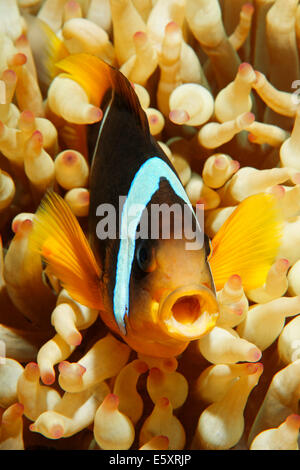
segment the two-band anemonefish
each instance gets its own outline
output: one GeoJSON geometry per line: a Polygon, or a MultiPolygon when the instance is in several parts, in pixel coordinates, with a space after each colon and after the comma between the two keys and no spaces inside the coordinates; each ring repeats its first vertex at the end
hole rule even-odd
{"type": "Polygon", "coordinates": [[[266,194],[253,195],[241,203],[225,223],[212,241],[212,252],[208,260],[207,243],[191,250],[186,245],[190,240],[189,233],[200,233],[203,229],[199,225],[184,189],[173,166],[150,133],[147,118],[130,83],[120,72],[93,56],[79,53],[65,58],[56,65],[84,87],[94,104],[103,108],[104,116],[100,124],[93,124],[93,138],[90,142],[93,152],[91,161],[89,228],[87,240],[77,220],[63,199],[54,192],[47,193],[35,216],[31,249],[38,250],[53,275],[58,278],[73,298],[83,304],[100,310],[101,317],[108,327],[120,336],[135,350],[149,355],[167,357],[180,354],[190,342],[209,332],[214,326],[218,317],[218,307],[215,291],[221,288],[232,274],[240,274],[245,289],[251,289],[263,284],[280,245],[281,223],[274,196],[266,194]],[[174,221],[171,225],[170,238],[164,238],[159,227],[159,237],[136,237],[143,215],[147,214],[148,227],[151,227],[151,206],[165,204],[169,208],[174,204],[192,211],[191,225],[180,239],[175,236],[174,221]],[[101,239],[97,236],[97,210],[103,203],[115,207],[118,222],[117,237],[101,239]],[[127,213],[134,204],[137,209],[135,219],[129,223],[127,213]],[[119,196],[125,196],[125,202],[119,210],[119,196]]]}

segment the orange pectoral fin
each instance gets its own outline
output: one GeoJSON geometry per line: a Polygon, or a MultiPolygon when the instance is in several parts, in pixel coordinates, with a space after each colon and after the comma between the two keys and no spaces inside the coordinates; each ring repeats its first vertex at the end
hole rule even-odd
{"type": "Polygon", "coordinates": [[[275,197],[270,194],[259,194],[249,197],[240,203],[238,207],[225,222],[212,241],[212,255],[209,262],[217,291],[221,289],[231,275],[236,274],[240,275],[242,279],[244,289],[248,290],[256,288],[264,284],[269,270],[279,250],[283,225],[281,215],[275,197]]]}
{"type": "Polygon", "coordinates": [[[43,199],[34,217],[34,227],[30,238],[29,249],[38,251],[47,264],[49,269],[54,276],[58,278],[63,286],[76,301],[91,308],[98,309],[102,309],[102,297],[100,289],[101,271],[97,263],[86,238],[76,218],[71,211],[69,207],[59,195],[53,192],[48,192],[43,199]]]}

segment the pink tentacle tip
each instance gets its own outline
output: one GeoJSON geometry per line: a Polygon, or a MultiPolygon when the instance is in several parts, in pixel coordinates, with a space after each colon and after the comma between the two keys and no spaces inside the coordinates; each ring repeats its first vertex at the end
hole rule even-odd
{"type": "Polygon", "coordinates": [[[90,194],[88,190],[83,190],[83,191],[79,193],[78,198],[78,202],[85,205],[88,205],[90,201],[90,194]]]}
{"type": "Polygon", "coordinates": [[[235,290],[237,290],[241,289],[242,285],[242,281],[241,277],[237,274],[234,274],[229,278],[227,282],[229,287],[235,290]]]}
{"type": "Polygon", "coordinates": [[[168,449],[169,443],[169,438],[167,436],[161,435],[156,437],[158,438],[156,439],[159,439],[161,445],[165,447],[166,451],[168,449]]]}
{"type": "Polygon", "coordinates": [[[242,11],[250,16],[252,16],[255,10],[254,5],[250,3],[247,3],[242,6],[242,11]]]}
{"type": "Polygon", "coordinates": [[[24,219],[19,225],[17,234],[21,234],[21,236],[28,234],[32,229],[33,227],[33,221],[29,219],[24,219]]]}
{"type": "Polygon", "coordinates": [[[286,192],[285,188],[281,185],[275,185],[270,189],[270,193],[273,194],[276,198],[281,199],[283,198],[286,192]]]}
{"type": "Polygon", "coordinates": [[[101,109],[94,106],[92,106],[89,111],[89,118],[91,121],[92,122],[97,122],[101,120],[103,116],[103,113],[101,109]]]}
{"type": "Polygon", "coordinates": [[[68,343],[73,346],[79,346],[81,344],[82,340],[82,335],[78,332],[72,332],[68,337],[68,343]]]}
{"type": "Polygon", "coordinates": [[[190,117],[187,111],[179,109],[173,109],[169,114],[169,120],[175,124],[183,124],[189,121],[190,119],[190,117]]]}
{"type": "Polygon", "coordinates": [[[52,438],[55,439],[59,439],[63,436],[64,432],[64,431],[63,427],[59,424],[57,424],[52,426],[49,433],[52,438]]]}
{"type": "Polygon", "coordinates": [[[108,411],[113,411],[117,409],[119,405],[119,398],[116,394],[110,393],[105,398],[103,402],[103,407],[108,411]]]}
{"type": "Polygon", "coordinates": [[[252,66],[250,66],[252,65],[246,62],[243,63],[241,63],[238,69],[242,74],[248,73],[253,70],[252,66]]]}
{"type": "Polygon", "coordinates": [[[276,265],[277,271],[283,274],[285,274],[290,266],[290,263],[288,259],[284,258],[281,258],[276,261],[276,265]]]}
{"type": "Polygon", "coordinates": [[[158,116],[154,114],[151,114],[149,117],[149,123],[155,125],[153,124],[157,124],[159,119],[158,120],[158,116]]]}
{"type": "Polygon", "coordinates": [[[258,363],[248,363],[250,364],[246,364],[246,370],[248,375],[252,375],[256,373],[258,369],[258,363]]]}
{"type": "Polygon", "coordinates": [[[218,156],[220,157],[216,157],[214,161],[214,166],[219,169],[225,169],[227,165],[227,161],[226,157],[222,156],[218,156]]]}
{"type": "Polygon", "coordinates": [[[162,397],[158,399],[157,404],[160,408],[167,408],[170,404],[170,402],[168,398],[166,397],[162,397]]]}
{"type": "Polygon", "coordinates": [[[61,375],[66,376],[70,376],[74,377],[75,376],[80,377],[86,372],[86,368],[80,364],[76,363],[71,363],[67,361],[63,361],[59,364],[58,368],[61,375]]]}
{"type": "Polygon", "coordinates": [[[13,66],[21,66],[25,64],[26,64],[27,60],[27,56],[23,53],[16,53],[11,59],[9,62],[10,65],[13,66]]]}
{"type": "Polygon", "coordinates": [[[255,120],[255,116],[252,112],[248,112],[241,116],[242,120],[242,123],[246,126],[252,124],[255,120]]]}
{"type": "Polygon", "coordinates": [[[296,414],[290,414],[286,419],[286,424],[292,428],[299,429],[300,427],[300,416],[296,414]]]}
{"type": "Polygon", "coordinates": [[[250,349],[248,353],[249,359],[247,359],[251,362],[256,362],[261,359],[262,353],[258,348],[254,347],[250,349]]]}
{"type": "Polygon", "coordinates": [[[55,381],[55,373],[50,371],[43,374],[41,374],[41,378],[42,382],[46,385],[52,385],[55,381]]]}
{"type": "Polygon", "coordinates": [[[300,173],[298,173],[300,172],[296,173],[291,177],[291,181],[295,184],[298,185],[296,184],[300,184],[300,173]]]}
{"type": "Polygon", "coordinates": [[[144,45],[147,42],[148,38],[147,34],[143,31],[138,31],[133,35],[133,39],[136,44],[142,46],[140,45],[144,45]]]}
{"type": "Polygon", "coordinates": [[[147,372],[148,368],[148,365],[145,363],[147,362],[141,361],[140,360],[135,363],[135,369],[137,372],[137,373],[141,374],[147,372]]]}
{"type": "Polygon", "coordinates": [[[32,361],[32,362],[27,363],[25,367],[25,369],[30,370],[36,370],[38,369],[38,365],[37,363],[32,361]]]}
{"type": "Polygon", "coordinates": [[[2,74],[2,78],[5,82],[7,84],[15,84],[17,80],[17,76],[14,70],[8,69],[6,69],[2,74]]]}
{"type": "Polygon", "coordinates": [[[17,47],[19,44],[19,46],[26,45],[28,44],[28,40],[26,34],[22,33],[24,34],[22,34],[16,39],[16,43],[17,47]]]}
{"type": "Polygon", "coordinates": [[[34,362],[29,362],[25,367],[25,373],[27,378],[30,379],[35,379],[39,378],[40,374],[39,368],[38,364],[34,362]]]}
{"type": "Polygon", "coordinates": [[[42,148],[43,144],[43,137],[42,133],[39,130],[35,130],[32,135],[29,141],[29,142],[35,150],[38,150],[42,148]]]}
{"type": "Polygon", "coordinates": [[[258,139],[254,134],[250,133],[248,135],[248,141],[251,143],[257,143],[258,139]]]}
{"type": "MultiPolygon", "coordinates": [[[[261,362],[257,362],[256,365],[256,369],[255,373],[260,376],[263,372],[264,368],[263,364],[261,362]]],[[[262,354],[261,353],[260,351],[260,358],[262,354]]]]}
{"type": "MultiPolygon", "coordinates": [[[[13,220],[11,227],[12,231],[16,234],[21,231],[20,230],[20,229],[23,222],[25,222],[25,220],[24,221],[19,220],[15,220],[14,222],[13,220]]],[[[30,220],[31,219],[26,219],[26,220],[30,220]]],[[[32,225],[31,223],[31,225],[30,228],[32,225]]],[[[26,224],[25,227],[26,229],[26,224]]],[[[24,225],[23,228],[24,230],[24,225]]],[[[28,226],[29,228],[29,225],[28,226]]]]}
{"type": "Polygon", "coordinates": [[[177,368],[178,366],[178,362],[176,358],[168,358],[163,361],[163,365],[166,371],[170,372],[174,372],[177,368]]]}
{"type": "Polygon", "coordinates": [[[20,118],[20,120],[28,122],[33,122],[35,117],[33,112],[29,110],[25,110],[21,113],[20,118]]]}
{"type": "Polygon", "coordinates": [[[69,0],[66,4],[66,6],[65,7],[71,10],[78,10],[76,9],[80,6],[77,1],[73,0],[69,0]]]}
{"type": "Polygon", "coordinates": [[[34,424],[36,423],[33,423],[29,425],[29,430],[32,432],[38,432],[37,429],[36,425],[34,424]]]}
{"type": "Polygon", "coordinates": [[[168,23],[165,28],[165,32],[168,33],[178,32],[180,29],[179,25],[176,22],[172,21],[168,23]]]}
{"type": "Polygon", "coordinates": [[[70,363],[67,361],[63,361],[59,363],[58,368],[59,372],[62,374],[66,373],[69,369],[70,363]]]}
{"type": "Polygon", "coordinates": [[[71,166],[75,165],[78,161],[78,156],[74,151],[70,150],[66,151],[65,151],[62,156],[62,160],[63,164],[67,166],[71,166]]]}
{"type": "Polygon", "coordinates": [[[243,312],[244,314],[244,309],[242,307],[236,306],[234,307],[233,308],[233,313],[238,316],[242,316],[243,312]]]}
{"type": "Polygon", "coordinates": [[[231,162],[232,168],[233,173],[236,173],[240,168],[240,162],[236,161],[238,160],[234,160],[231,162]]]}
{"type": "Polygon", "coordinates": [[[155,367],[154,367],[150,369],[149,374],[149,379],[155,383],[157,383],[156,384],[161,382],[163,378],[163,373],[159,368],[155,367]]]}

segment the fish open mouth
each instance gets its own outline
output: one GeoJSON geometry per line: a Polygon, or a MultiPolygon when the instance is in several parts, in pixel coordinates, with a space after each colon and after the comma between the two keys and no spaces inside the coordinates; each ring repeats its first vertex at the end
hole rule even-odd
{"type": "Polygon", "coordinates": [[[195,322],[199,316],[201,309],[201,299],[197,296],[194,295],[190,296],[184,296],[176,301],[172,308],[172,312],[174,317],[177,322],[184,324],[191,324],[195,322]]]}
{"type": "Polygon", "coordinates": [[[172,292],[161,302],[159,310],[159,317],[160,323],[164,330],[172,337],[184,341],[188,341],[199,338],[212,329],[215,324],[218,317],[218,304],[214,294],[208,287],[197,285],[181,287],[172,292]]]}

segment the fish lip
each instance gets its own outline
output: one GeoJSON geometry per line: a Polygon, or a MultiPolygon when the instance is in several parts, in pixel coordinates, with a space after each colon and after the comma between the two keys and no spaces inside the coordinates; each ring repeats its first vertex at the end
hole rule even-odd
{"type": "Polygon", "coordinates": [[[194,285],[181,286],[170,293],[163,299],[159,302],[158,319],[163,330],[171,337],[181,341],[189,341],[198,339],[211,330],[215,325],[219,315],[219,309],[217,300],[213,291],[204,285],[192,284],[194,285]],[[189,321],[189,315],[183,314],[185,301],[187,304],[192,303],[196,305],[194,312],[189,321]],[[181,308],[181,313],[176,313],[175,305],[179,305],[183,301],[183,311],[181,308]]]}

